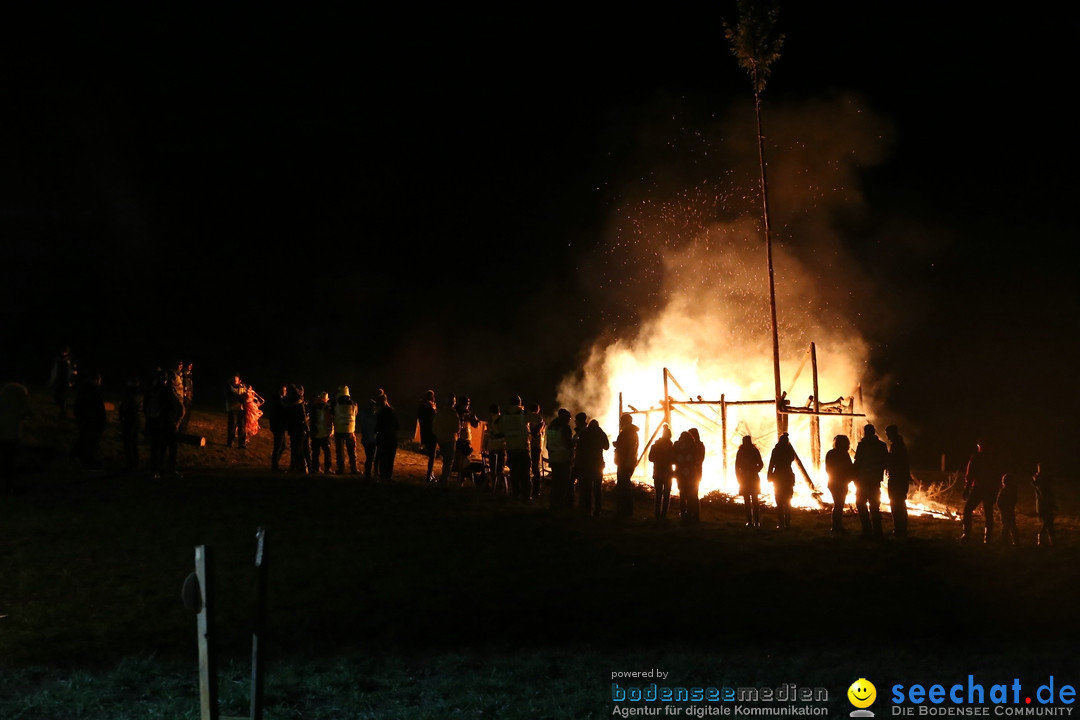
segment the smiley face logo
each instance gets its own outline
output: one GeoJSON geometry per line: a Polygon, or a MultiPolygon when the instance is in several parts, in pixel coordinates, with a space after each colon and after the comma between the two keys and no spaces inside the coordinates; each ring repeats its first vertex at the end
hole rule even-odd
{"type": "Polygon", "coordinates": [[[868,707],[873,704],[876,698],[876,688],[872,683],[864,678],[860,678],[853,683],[849,688],[847,693],[849,700],[854,707],[862,709],[868,707]]]}

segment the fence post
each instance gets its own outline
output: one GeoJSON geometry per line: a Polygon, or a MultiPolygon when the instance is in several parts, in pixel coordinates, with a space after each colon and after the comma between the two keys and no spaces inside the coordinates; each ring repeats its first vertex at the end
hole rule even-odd
{"type": "Polygon", "coordinates": [[[255,565],[257,573],[257,585],[255,617],[252,640],[252,667],[250,720],[261,720],[263,709],[263,680],[264,670],[261,658],[260,638],[265,626],[268,563],[266,553],[266,540],[264,528],[259,527],[256,535],[257,543],[255,565]]]}
{"type": "Polygon", "coordinates": [[[197,618],[200,672],[201,720],[219,720],[217,673],[216,661],[213,645],[212,631],[213,625],[213,589],[211,584],[212,566],[212,555],[209,547],[202,545],[195,548],[195,563],[201,602],[197,618]]]}

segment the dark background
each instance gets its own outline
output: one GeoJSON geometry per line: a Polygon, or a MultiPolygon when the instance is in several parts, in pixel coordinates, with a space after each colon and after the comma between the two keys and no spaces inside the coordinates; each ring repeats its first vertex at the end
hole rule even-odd
{"type": "MultiPolygon", "coordinates": [[[[363,396],[381,386],[407,411],[427,387],[467,392],[484,405],[516,392],[552,408],[559,380],[576,369],[596,338],[628,335],[656,307],[660,289],[607,242],[606,228],[641,188],[690,182],[720,170],[671,148],[733,114],[752,117],[749,81],[728,50],[721,21],[737,16],[733,2],[706,9],[663,8],[579,16],[510,11],[374,10],[319,3],[299,9],[195,9],[185,6],[14,14],[5,29],[4,110],[0,119],[1,377],[43,384],[59,347],[69,345],[82,368],[103,371],[107,388],[118,389],[128,375],[182,359],[194,361],[201,402],[216,403],[218,385],[235,370],[265,393],[280,381],[327,389],[348,382],[363,396]]],[[[1020,457],[1051,459],[1065,472],[1071,433],[1078,302],[1067,221],[1075,186],[1071,96],[1075,22],[1044,5],[966,13],[926,3],[843,11],[788,2],[779,15],[786,42],[764,95],[766,124],[787,108],[852,94],[888,126],[887,155],[859,171],[859,209],[829,218],[858,271],[875,289],[865,304],[887,307],[904,322],[879,322],[877,312],[855,318],[872,349],[868,373],[890,378],[889,408],[921,426],[911,452],[928,464],[943,451],[959,460],[979,434],[995,438],[1020,457]]],[[[752,214],[757,203],[753,164],[734,174],[731,212],[752,214]]],[[[726,137],[753,159],[753,136],[726,137]]],[[[774,199],[782,245],[786,207],[774,199]]],[[[769,159],[782,172],[784,153],[769,159]]]]}

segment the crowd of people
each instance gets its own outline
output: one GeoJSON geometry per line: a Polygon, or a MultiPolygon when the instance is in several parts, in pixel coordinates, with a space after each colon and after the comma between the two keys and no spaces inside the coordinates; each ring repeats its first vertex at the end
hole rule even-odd
{"type": "Polygon", "coordinates": [[[400,423],[397,412],[382,388],[363,403],[355,401],[348,385],[339,385],[333,397],[325,390],[309,400],[302,384],[283,383],[271,398],[265,399],[244,383],[238,373],[225,388],[226,432],[225,445],[245,449],[249,439],[259,432],[261,418],[265,415],[272,438],[270,470],[304,474],[315,473],[362,474],[368,479],[392,481],[399,439],[400,423]],[[357,436],[363,453],[362,466],[359,458],[357,436]],[[282,463],[286,456],[288,460],[287,466],[282,463]]]}
{"type": "MultiPolygon", "coordinates": [[[[431,389],[421,397],[416,412],[419,441],[426,460],[426,482],[444,485],[469,481],[515,499],[533,502],[546,492],[552,509],[574,509],[593,517],[600,515],[606,451],[614,450],[616,518],[634,516],[633,474],[641,458],[640,429],[629,412],[620,416],[617,437],[612,441],[596,419],[561,408],[548,424],[538,403],[526,405],[515,395],[503,406],[491,404],[483,421],[473,410],[470,397],[449,393],[441,404],[431,389]]],[[[346,384],[308,400],[301,384],[281,384],[276,394],[265,400],[236,373],[225,387],[226,446],[243,449],[260,430],[265,415],[272,438],[270,470],[298,473],[352,473],[373,480],[392,481],[402,425],[384,389],[357,403],[346,384]]],[[[869,422],[853,452],[848,435],[837,435],[824,460],[832,502],[831,533],[845,533],[844,512],[852,484],[861,538],[881,539],[884,535],[881,501],[882,482],[886,483],[895,538],[908,536],[907,502],[912,474],[906,444],[896,425],[886,427],[884,442],[869,422]]],[[[152,477],[177,476],[177,442],[189,426],[194,391],[193,363],[180,361],[170,369],[157,368],[147,386],[136,375],[128,379],[118,409],[125,467],[132,471],[140,467],[140,436],[146,437],[150,450],[149,468],[152,477]]],[[[678,518],[687,525],[701,522],[699,490],[706,451],[697,428],[688,428],[676,439],[666,423],[648,448],[654,491],[653,517],[661,521],[668,516],[673,487],[678,488],[678,518]]],[[[995,538],[995,513],[1000,516],[1002,541],[1019,544],[1016,510],[1020,474],[1003,470],[985,442],[979,441],[964,470],[963,541],[975,540],[974,515],[980,508],[984,519],[983,543],[995,538]]],[[[86,469],[102,468],[101,445],[108,421],[99,373],[81,377],[68,348],[64,348],[52,365],[49,384],[61,417],[74,419],[78,434],[70,453],[86,469]]],[[[781,433],[766,463],[750,435],[744,436],[735,457],[735,471],[748,529],[762,527],[762,470],[771,484],[778,529],[789,529],[798,458],[787,432],[781,433]]],[[[9,475],[17,454],[19,426],[30,411],[25,386],[10,382],[0,395],[0,470],[9,475]]],[[[1052,546],[1057,505],[1049,478],[1037,464],[1030,476],[1041,526],[1036,543],[1052,546]]]]}

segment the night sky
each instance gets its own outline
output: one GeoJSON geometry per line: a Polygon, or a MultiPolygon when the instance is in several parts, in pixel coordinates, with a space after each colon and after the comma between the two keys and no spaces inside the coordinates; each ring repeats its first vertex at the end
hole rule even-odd
{"type": "MultiPolygon", "coordinates": [[[[755,158],[754,137],[734,133],[730,117],[752,122],[750,85],[723,38],[722,20],[736,18],[734,2],[693,13],[673,8],[581,17],[435,9],[388,11],[315,3],[296,9],[206,9],[164,4],[121,12],[96,8],[12,19],[6,29],[0,185],[2,376],[42,384],[56,350],[67,343],[82,366],[103,371],[107,387],[119,388],[127,374],[188,358],[210,395],[233,370],[266,391],[282,380],[329,388],[347,382],[363,394],[380,386],[410,412],[425,388],[466,392],[484,404],[517,392],[552,406],[558,381],[577,366],[595,338],[630,333],[663,299],[648,265],[627,262],[609,228],[642,195],[673,197],[714,177],[728,189],[714,219],[754,211],[756,167],[732,158],[755,158]]],[[[875,131],[874,152],[847,190],[859,200],[828,214],[866,294],[860,329],[872,347],[870,372],[890,378],[889,408],[921,425],[915,453],[965,452],[980,433],[1048,457],[1070,441],[1078,303],[1067,217],[1075,194],[1071,54],[1077,23],[1044,6],[944,16],[935,2],[847,11],[787,2],[779,15],[786,41],[764,96],[765,135],[821,104],[854,97],[875,131]]],[[[798,226],[796,211],[781,193],[773,202],[780,244],[810,254],[785,228],[798,226]]],[[[769,166],[781,178],[788,155],[777,147],[769,166]]],[[[827,165],[833,143],[807,140],[827,165]]]]}

